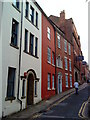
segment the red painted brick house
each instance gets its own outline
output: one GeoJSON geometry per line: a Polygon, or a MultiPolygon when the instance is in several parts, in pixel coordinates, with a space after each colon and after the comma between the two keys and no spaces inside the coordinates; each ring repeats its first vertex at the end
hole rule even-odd
{"type": "Polygon", "coordinates": [[[72,62],[73,60],[72,67],[73,65],[73,70],[75,71],[71,71],[75,74],[71,77],[75,79],[73,79],[74,82],[77,78],[80,83],[81,77],[81,62],[83,61],[78,61],[77,58],[78,56],[82,56],[81,46],[80,42],[80,38],[78,34],[74,23],[72,18],[68,19],[65,19],[65,11],[63,11],[60,13],[60,17],[52,16],[52,14],[49,18],[60,28],[61,28],[62,32],[63,30],[65,34],[65,37],[71,45],[72,47],[71,46],[72,51],[71,49],[72,53],[71,58],[69,58],[69,56],[66,58],[71,59],[72,62]]]}
{"type": "Polygon", "coordinates": [[[55,38],[54,29],[52,25],[47,16],[43,13],[42,14],[42,81],[41,86],[42,84],[41,89],[41,93],[42,99],[47,99],[52,96],[55,95],[55,38]]]}
{"type": "Polygon", "coordinates": [[[69,42],[65,37],[65,36],[64,32],[60,30],[60,27],[59,30],[57,28],[55,33],[56,39],[55,38],[56,42],[56,74],[57,88],[57,92],[59,93],[64,91],[73,87],[74,81],[74,77],[73,72],[74,74],[73,67],[73,47],[72,43],[69,42]]]}

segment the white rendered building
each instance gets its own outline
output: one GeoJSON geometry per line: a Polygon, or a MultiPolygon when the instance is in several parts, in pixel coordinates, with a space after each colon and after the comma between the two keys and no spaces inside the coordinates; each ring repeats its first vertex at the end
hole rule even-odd
{"type": "Polygon", "coordinates": [[[41,31],[41,13],[37,6],[34,2],[28,0],[23,2],[15,2],[15,0],[14,0],[14,4],[13,2],[4,2],[3,5],[2,27],[2,82],[2,109],[3,116],[5,116],[13,113],[25,108],[29,105],[35,104],[41,100],[41,36],[42,38],[41,31]]]}

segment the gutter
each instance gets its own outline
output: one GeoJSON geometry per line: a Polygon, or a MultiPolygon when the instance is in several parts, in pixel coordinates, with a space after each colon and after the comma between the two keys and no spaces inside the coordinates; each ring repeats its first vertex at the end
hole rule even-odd
{"type": "Polygon", "coordinates": [[[20,81],[20,73],[21,67],[20,69],[21,65],[21,53],[22,41],[22,28],[23,16],[23,0],[21,3],[21,25],[20,38],[20,44],[19,57],[19,64],[18,77],[18,88],[17,95],[17,99],[20,104],[20,112],[22,109],[22,102],[19,97],[19,93],[20,81]]]}

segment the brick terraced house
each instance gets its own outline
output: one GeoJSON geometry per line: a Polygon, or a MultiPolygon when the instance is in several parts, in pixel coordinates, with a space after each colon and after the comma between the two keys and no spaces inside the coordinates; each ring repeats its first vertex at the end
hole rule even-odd
{"type": "MultiPolygon", "coordinates": [[[[63,31],[64,31],[66,39],[68,40],[72,47],[71,46],[72,55],[71,59],[73,67],[74,65],[74,71],[73,69],[74,73],[74,82],[77,78],[80,83],[81,81],[81,70],[82,62],[83,58],[81,48],[80,37],[77,32],[75,25],[72,18],[68,19],[65,19],[65,12],[64,10],[60,13],[60,17],[55,16],[51,15],[49,18],[63,31]],[[80,56],[80,60],[79,58],[80,56]]],[[[65,44],[67,44],[66,41],[65,44]]]]}

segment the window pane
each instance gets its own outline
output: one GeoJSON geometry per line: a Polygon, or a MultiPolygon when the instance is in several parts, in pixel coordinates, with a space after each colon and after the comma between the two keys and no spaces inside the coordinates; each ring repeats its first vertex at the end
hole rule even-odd
{"type": "Polygon", "coordinates": [[[54,75],[52,75],[52,89],[56,88],[54,86],[54,75]]]}
{"type": "Polygon", "coordinates": [[[70,87],[72,87],[72,76],[70,76],[70,87]]]}
{"type": "Polygon", "coordinates": [[[47,36],[50,41],[50,29],[51,28],[47,27],[47,36]]]}
{"type": "Polygon", "coordinates": [[[48,62],[52,63],[51,62],[51,50],[52,49],[48,48],[48,62]]]}
{"type": "Polygon", "coordinates": [[[69,69],[67,67],[67,58],[65,58],[65,70],[69,69]]]}
{"type": "Polygon", "coordinates": [[[60,67],[60,56],[58,56],[58,67],[60,67]]]}
{"type": "Polygon", "coordinates": [[[28,32],[25,28],[25,44],[24,49],[27,53],[28,51],[28,32]]]}
{"type": "Polygon", "coordinates": [[[71,60],[69,60],[69,69],[71,72],[71,60]]]}
{"type": "Polygon", "coordinates": [[[12,31],[11,44],[15,46],[17,46],[17,42],[18,34],[18,22],[17,21],[13,19],[12,22],[12,31]]]}
{"type": "Polygon", "coordinates": [[[30,13],[30,19],[33,24],[34,24],[34,9],[31,5],[30,10],[31,8],[30,13]]]}
{"type": "Polygon", "coordinates": [[[48,74],[48,89],[50,89],[50,74],[48,74]]]}
{"type": "Polygon", "coordinates": [[[38,13],[36,11],[36,27],[38,27],[38,13]]]}
{"type": "Polygon", "coordinates": [[[30,54],[33,55],[33,47],[34,35],[30,34],[30,54]]]}
{"type": "Polygon", "coordinates": [[[28,17],[28,14],[29,4],[30,3],[26,2],[26,17],[28,17]]]}
{"type": "Polygon", "coordinates": [[[35,55],[37,58],[37,54],[38,42],[38,38],[35,38],[35,55]]]}
{"type": "Polygon", "coordinates": [[[58,42],[58,48],[60,48],[60,36],[59,35],[57,36],[58,42]]]}
{"type": "Polygon", "coordinates": [[[25,80],[23,80],[22,89],[22,96],[25,96],[25,80]]]}
{"type": "Polygon", "coordinates": [[[69,50],[69,55],[71,55],[71,47],[69,42],[68,46],[69,50]]]}
{"type": "Polygon", "coordinates": [[[64,47],[66,53],[67,51],[67,41],[65,39],[64,43],[64,47]]]}
{"type": "Polygon", "coordinates": [[[7,91],[7,97],[14,97],[14,89],[15,77],[15,73],[16,69],[14,68],[9,67],[8,72],[8,78],[7,91]]]}
{"type": "Polygon", "coordinates": [[[19,6],[20,2],[19,4],[18,0],[13,0],[13,4],[19,9],[19,6]]]}
{"type": "Polygon", "coordinates": [[[54,66],[54,52],[52,52],[52,63],[54,66]]]}
{"type": "Polygon", "coordinates": [[[66,83],[66,87],[68,87],[68,75],[65,75],[66,83]]]}

